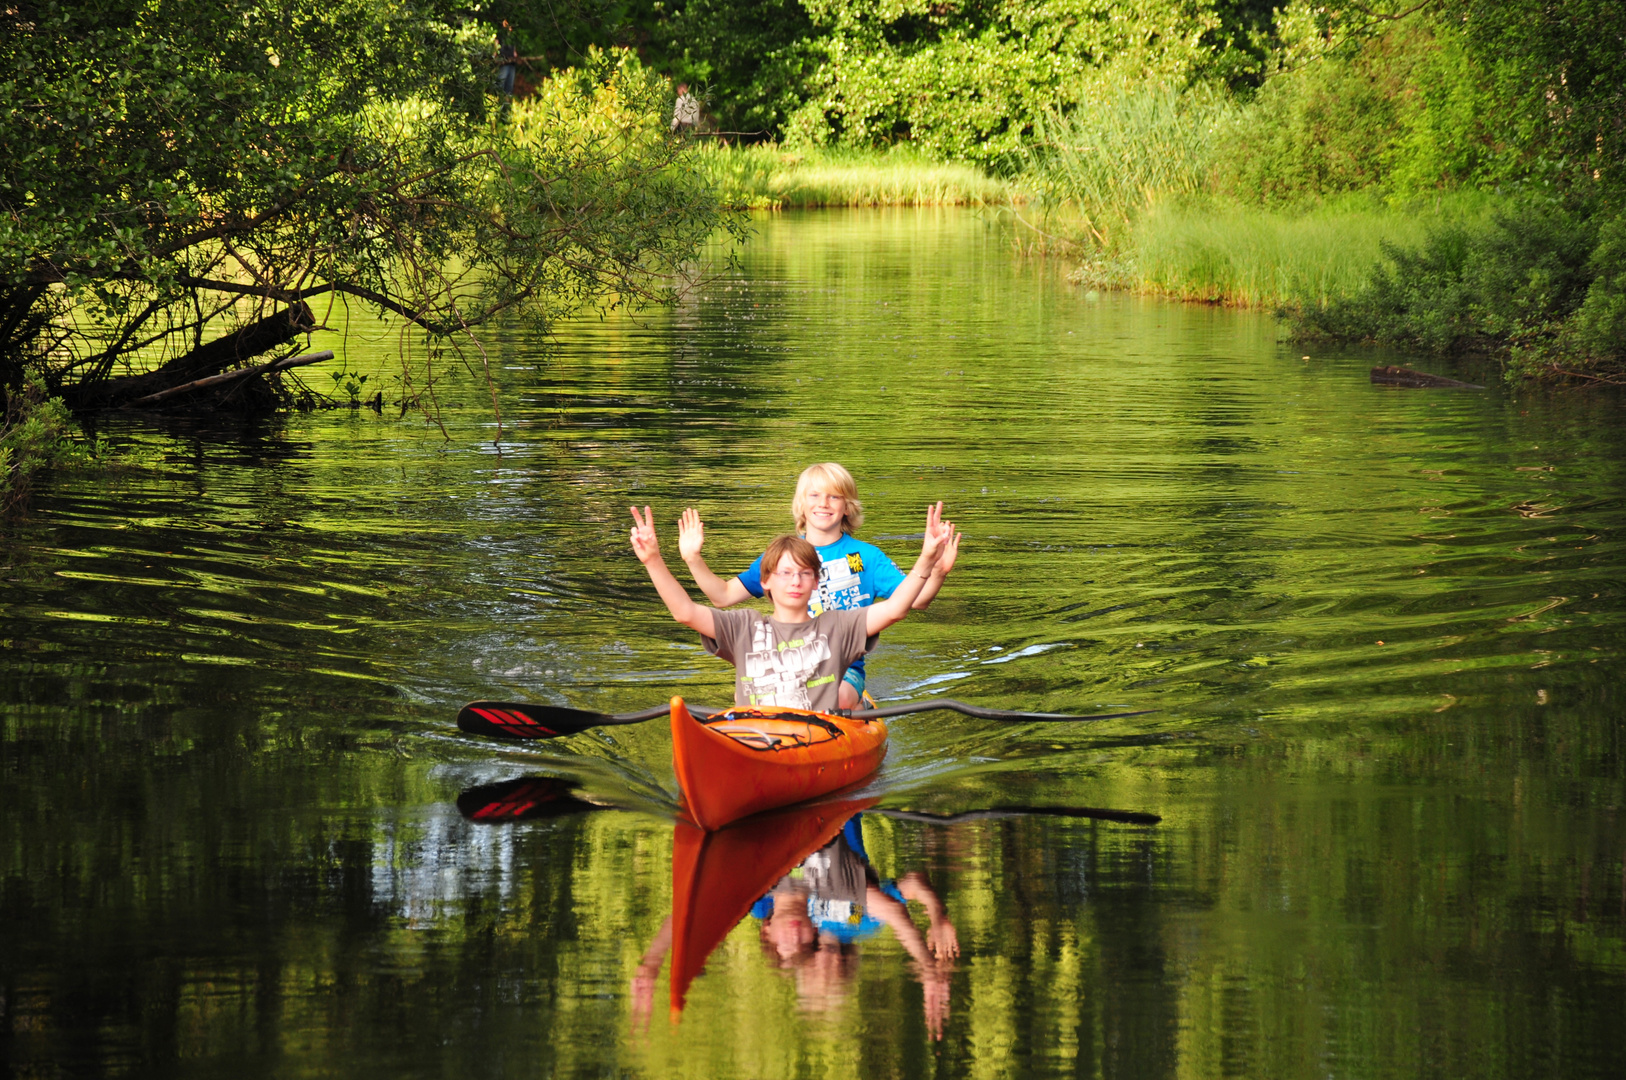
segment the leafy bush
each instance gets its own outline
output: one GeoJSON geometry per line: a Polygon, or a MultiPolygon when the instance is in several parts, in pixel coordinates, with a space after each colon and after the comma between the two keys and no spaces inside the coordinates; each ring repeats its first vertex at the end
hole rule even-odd
{"type": "Polygon", "coordinates": [[[26,501],[36,474],[49,467],[83,462],[90,456],[85,447],[70,436],[77,430],[65,404],[59,399],[49,397],[42,380],[32,375],[25,379],[20,388],[5,396],[5,407],[0,419],[0,513],[13,511],[26,501]]]}
{"type": "Polygon", "coordinates": [[[1626,324],[1626,218],[1599,218],[1557,206],[1528,205],[1497,215],[1487,227],[1476,229],[1457,224],[1437,229],[1418,248],[1385,247],[1385,257],[1364,289],[1321,307],[1305,305],[1295,320],[1298,336],[1364,340],[1441,352],[1482,351],[1507,355],[1514,374],[1539,374],[1560,364],[1609,362],[1620,359],[1626,324]]]}
{"type": "Polygon", "coordinates": [[[1443,25],[1414,20],[1373,39],[1351,42],[1272,76],[1245,107],[1216,164],[1216,189],[1239,199],[1270,204],[1303,203],[1354,191],[1378,192],[1399,198],[1473,182],[1493,183],[1510,162],[1506,148],[1496,139],[1497,113],[1483,70],[1469,55],[1460,34],[1443,25]]]}
{"type": "Polygon", "coordinates": [[[1567,343],[1572,350],[1586,357],[1601,359],[1619,359],[1626,350],[1626,216],[1607,221],[1599,230],[1599,242],[1589,261],[1588,269],[1593,275],[1586,297],[1576,314],[1567,343]]]}
{"type": "Polygon", "coordinates": [[[1124,75],[1183,84],[1201,75],[1223,51],[1234,68],[1235,56],[1208,40],[1208,35],[1227,32],[1220,2],[1167,0],[1131,5],[1088,0],[1052,0],[1039,4],[1010,0],[963,6],[918,0],[807,0],[818,34],[808,45],[818,54],[802,104],[786,126],[786,143],[793,145],[873,146],[909,140],[936,157],[972,161],[1001,172],[1021,167],[1035,122],[1046,113],[1067,113],[1089,100],[1094,86],[1124,85],[1124,75]]]}

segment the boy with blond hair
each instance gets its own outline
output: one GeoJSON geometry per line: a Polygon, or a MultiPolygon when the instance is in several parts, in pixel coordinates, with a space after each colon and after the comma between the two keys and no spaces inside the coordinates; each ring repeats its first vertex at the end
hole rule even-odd
{"type": "Polygon", "coordinates": [[[942,521],[940,504],[928,508],[921,554],[887,599],[862,608],[830,609],[813,615],[808,606],[819,585],[820,558],[812,542],[789,534],[775,539],[762,556],[762,587],[774,607],[770,617],[752,609],[722,611],[695,603],[668,569],[661,554],[650,508],[631,509],[635,524],[630,533],[631,546],[675,620],[699,632],[707,650],[736,666],[736,706],[782,706],[830,712],[841,708],[839,686],[849,665],[872,648],[879,632],[903,619],[926,585],[945,548],[958,544],[952,523],[942,521]]]}
{"type": "MultiPolygon", "coordinates": [[[[791,508],[797,530],[815,547],[819,561],[819,585],[808,602],[811,615],[826,611],[859,609],[892,597],[905,576],[884,552],[854,536],[865,518],[853,476],[839,463],[827,462],[806,467],[798,478],[791,508]]],[[[699,587],[717,608],[727,608],[764,594],[761,557],[736,577],[725,582],[709,569],[701,554],[705,532],[698,514],[686,509],[680,522],[679,551],[699,587]]],[[[959,537],[952,533],[911,604],[915,610],[924,610],[938,593],[957,556],[959,537]]],[[[859,708],[867,677],[862,656],[847,669],[839,689],[839,702],[842,709],[859,708]]]]}

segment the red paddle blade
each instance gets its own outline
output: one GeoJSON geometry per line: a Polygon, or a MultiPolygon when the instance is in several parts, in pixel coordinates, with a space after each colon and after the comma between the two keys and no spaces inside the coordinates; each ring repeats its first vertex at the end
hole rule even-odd
{"type": "MultiPolygon", "coordinates": [[[[633,713],[605,714],[561,706],[480,700],[463,707],[458,716],[458,728],[471,734],[512,739],[535,739],[570,735],[596,727],[633,724],[668,715],[669,707],[664,705],[633,713]]],[[[712,710],[703,710],[708,716],[712,710]]]]}
{"type": "Polygon", "coordinates": [[[471,822],[482,824],[498,824],[568,815],[603,808],[574,796],[575,785],[560,778],[548,777],[522,777],[516,779],[473,787],[462,792],[457,799],[458,811],[471,822]]]}
{"type": "MultiPolygon", "coordinates": [[[[576,710],[512,703],[477,701],[464,706],[457,718],[458,727],[466,733],[512,739],[550,738],[574,733],[594,725],[580,722],[576,710]]],[[[585,714],[592,720],[592,714],[585,714]]]]}

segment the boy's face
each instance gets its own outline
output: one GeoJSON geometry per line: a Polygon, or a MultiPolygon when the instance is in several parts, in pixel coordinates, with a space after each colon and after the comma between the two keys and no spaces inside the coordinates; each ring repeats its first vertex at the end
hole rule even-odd
{"type": "Polygon", "coordinates": [[[776,601],[789,607],[805,607],[817,585],[818,572],[801,566],[788,552],[781,556],[778,566],[764,580],[764,590],[770,593],[776,601]]]}
{"type": "Polygon", "coordinates": [[[804,494],[804,506],[809,528],[821,531],[839,531],[841,522],[845,514],[846,499],[843,495],[826,490],[824,484],[817,483],[809,485],[804,494]]]}

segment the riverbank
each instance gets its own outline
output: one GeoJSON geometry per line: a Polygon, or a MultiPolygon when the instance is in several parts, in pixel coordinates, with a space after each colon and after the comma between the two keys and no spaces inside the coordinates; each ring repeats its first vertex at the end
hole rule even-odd
{"type": "Polygon", "coordinates": [[[1308,340],[1368,341],[1427,353],[1477,352],[1501,357],[1510,377],[1618,383],[1626,370],[1620,342],[1626,334],[1626,225],[1607,214],[1586,214],[1464,186],[1402,196],[1372,187],[1331,197],[1265,205],[1193,185],[1125,185],[1109,199],[1067,196],[1080,186],[1075,175],[1062,184],[1041,168],[1009,178],[992,176],[973,164],[939,162],[910,150],[789,149],[767,144],[747,147],[704,146],[691,159],[696,170],[726,202],[755,209],[966,205],[1004,208],[1013,222],[1012,247],[1077,261],[1073,279],[1090,286],[1275,311],[1287,319],[1292,336],[1308,340]]]}
{"type": "Polygon", "coordinates": [[[706,145],[699,148],[692,159],[697,171],[727,203],[755,209],[797,209],[843,207],[1002,205],[1026,199],[1021,185],[990,175],[972,164],[936,161],[905,149],[886,151],[811,149],[789,150],[778,144],[767,143],[741,147],[706,145]]]}
{"type": "Polygon", "coordinates": [[[1432,232],[1447,226],[1469,227],[1489,219],[1499,204],[1492,197],[1469,191],[1441,193],[1397,204],[1362,194],[1300,208],[1266,208],[1224,199],[1164,200],[1135,214],[1108,249],[1095,242],[1069,203],[1045,213],[1027,207],[1040,183],[1036,177],[995,178],[973,164],[936,161],[908,150],[789,149],[777,143],[738,147],[706,145],[692,159],[697,172],[728,202],[756,210],[957,205],[1021,207],[1019,244],[1080,262],[1077,278],[1093,286],[1239,306],[1275,308],[1325,304],[1358,291],[1368,283],[1386,245],[1405,248],[1421,246],[1432,232]]]}
{"type": "Polygon", "coordinates": [[[1455,193],[1393,206],[1372,198],[1352,198],[1328,205],[1286,211],[1219,201],[1157,205],[1135,221],[1123,254],[1103,267],[1117,266],[1120,286],[1181,299],[1250,307],[1278,308],[1321,307],[1366,289],[1387,248],[1413,248],[1438,229],[1480,222],[1492,213],[1493,201],[1473,193],[1455,193]]]}

